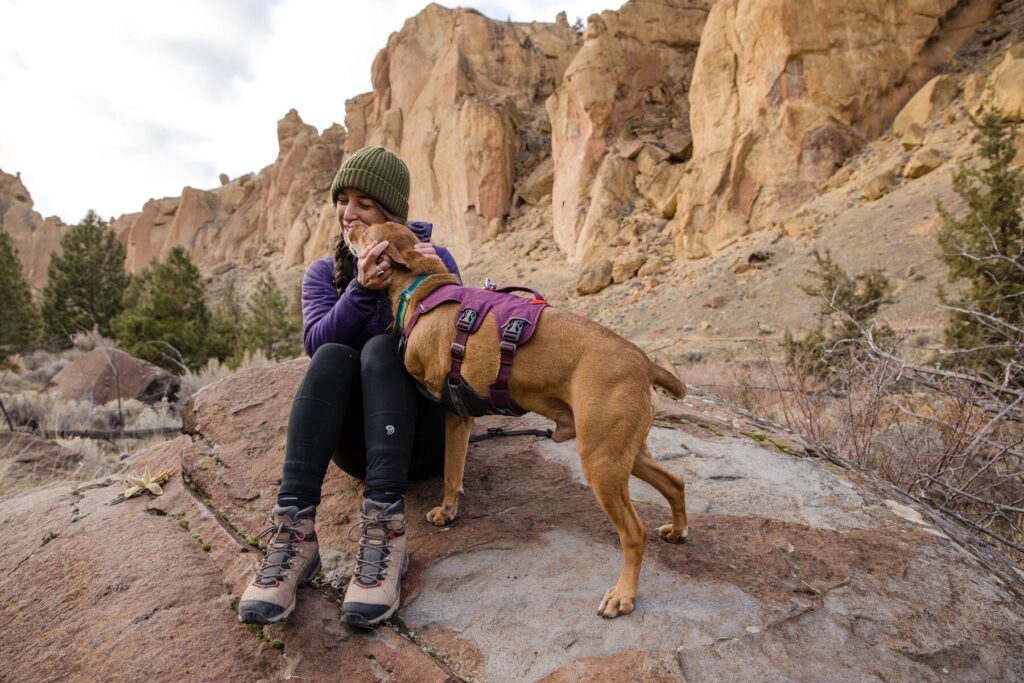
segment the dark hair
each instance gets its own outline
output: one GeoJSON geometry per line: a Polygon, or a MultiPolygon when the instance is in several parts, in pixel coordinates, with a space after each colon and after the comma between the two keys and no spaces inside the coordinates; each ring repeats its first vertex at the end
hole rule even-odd
{"type": "Polygon", "coordinates": [[[356,259],[340,235],[336,239],[336,243],[333,251],[334,259],[334,273],[333,282],[339,297],[342,296],[353,276],[353,271],[356,259]]]}

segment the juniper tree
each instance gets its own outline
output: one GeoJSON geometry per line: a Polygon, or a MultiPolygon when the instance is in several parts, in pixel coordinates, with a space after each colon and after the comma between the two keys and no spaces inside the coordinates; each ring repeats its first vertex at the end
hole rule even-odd
{"type": "Polygon", "coordinates": [[[843,361],[861,352],[866,330],[877,343],[892,338],[892,330],[888,325],[875,320],[880,307],[884,304],[892,303],[890,282],[882,269],[870,269],[852,278],[840,265],[833,261],[829,251],[823,257],[817,250],[813,254],[816,264],[806,272],[812,279],[809,284],[800,285],[800,289],[821,302],[817,316],[817,326],[802,339],[796,340],[788,330],[785,334],[783,345],[788,366],[794,371],[806,371],[830,383],[841,382],[835,370],[841,366],[843,361]]]}
{"type": "Polygon", "coordinates": [[[72,335],[78,332],[96,329],[104,336],[111,336],[110,321],[121,312],[123,295],[130,280],[124,269],[125,249],[108,225],[90,210],[81,222],[65,231],[61,239],[61,254],[54,254],[49,261],[47,282],[43,291],[42,314],[47,342],[61,348],[70,348],[72,335]]]}
{"type": "Polygon", "coordinates": [[[205,288],[198,270],[183,247],[174,246],[163,261],[151,263],[139,276],[135,277],[124,295],[124,310],[111,324],[118,341],[127,352],[161,366],[173,372],[182,372],[185,367],[195,370],[202,366],[210,356],[211,336],[211,314],[205,302],[205,288]]]}
{"type": "Polygon", "coordinates": [[[242,324],[242,347],[249,350],[261,349],[267,357],[279,360],[296,356],[300,351],[299,323],[271,274],[265,273],[258,281],[255,289],[247,302],[245,319],[242,324]]]}
{"type": "Polygon", "coordinates": [[[224,292],[218,305],[212,310],[211,330],[209,336],[208,350],[211,357],[226,358],[229,367],[236,368],[244,352],[242,344],[242,326],[245,315],[244,307],[238,294],[236,274],[232,273],[227,279],[224,292]]]}
{"type": "Polygon", "coordinates": [[[971,118],[976,130],[974,142],[979,143],[979,154],[988,164],[981,168],[963,167],[953,174],[953,188],[967,209],[960,219],[939,203],[938,207],[943,223],[938,239],[951,281],[964,283],[961,295],[952,300],[940,288],[940,298],[951,310],[945,333],[946,342],[951,351],[949,364],[1019,385],[1022,381],[1021,359],[1024,354],[1024,223],[1021,212],[1024,195],[1024,168],[1011,167],[1015,154],[1014,139],[1018,131],[1016,124],[1006,122],[998,111],[989,111],[979,118],[971,118]]]}
{"type": "Polygon", "coordinates": [[[37,341],[41,325],[38,311],[33,303],[29,286],[22,272],[19,258],[10,235],[4,230],[0,228],[0,292],[4,293],[3,315],[0,315],[0,367],[4,366],[10,356],[25,349],[37,341]]]}

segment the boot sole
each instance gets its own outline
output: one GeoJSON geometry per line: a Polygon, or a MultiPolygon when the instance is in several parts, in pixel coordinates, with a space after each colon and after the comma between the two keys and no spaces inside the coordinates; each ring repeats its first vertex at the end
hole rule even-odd
{"type": "MultiPolygon", "coordinates": [[[[393,616],[397,610],[400,602],[400,593],[399,591],[398,599],[385,613],[371,620],[367,619],[360,614],[352,613],[342,615],[342,621],[348,625],[366,629],[373,629],[393,616]]],[[[409,562],[409,556],[406,552],[400,572],[400,577],[403,578],[407,575],[409,562]]]]}
{"type": "MultiPolygon", "coordinates": [[[[297,604],[297,591],[296,596],[288,607],[281,613],[273,617],[267,617],[256,611],[240,612],[238,618],[241,623],[253,623],[265,625],[277,623],[286,619],[294,610],[297,604]]],[[[318,555],[316,561],[297,584],[297,588],[310,585],[323,566],[318,555]]]]}

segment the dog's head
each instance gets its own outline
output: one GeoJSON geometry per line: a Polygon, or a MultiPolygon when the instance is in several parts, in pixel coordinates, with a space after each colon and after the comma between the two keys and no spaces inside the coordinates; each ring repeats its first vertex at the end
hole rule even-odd
{"type": "Polygon", "coordinates": [[[444,273],[448,271],[439,259],[425,257],[415,250],[414,246],[419,242],[419,238],[407,227],[398,223],[388,222],[368,226],[359,224],[348,229],[344,235],[344,239],[349,248],[357,258],[375,243],[386,239],[388,246],[383,253],[391,262],[395,268],[409,271],[416,275],[444,273]]]}

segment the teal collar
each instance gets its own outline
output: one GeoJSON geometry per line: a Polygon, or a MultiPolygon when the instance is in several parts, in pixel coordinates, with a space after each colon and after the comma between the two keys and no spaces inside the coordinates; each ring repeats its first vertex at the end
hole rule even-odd
{"type": "Polygon", "coordinates": [[[403,321],[409,300],[416,289],[430,275],[421,275],[401,293],[399,305],[395,317],[395,323],[397,327],[404,335],[404,326],[403,321]]]}

